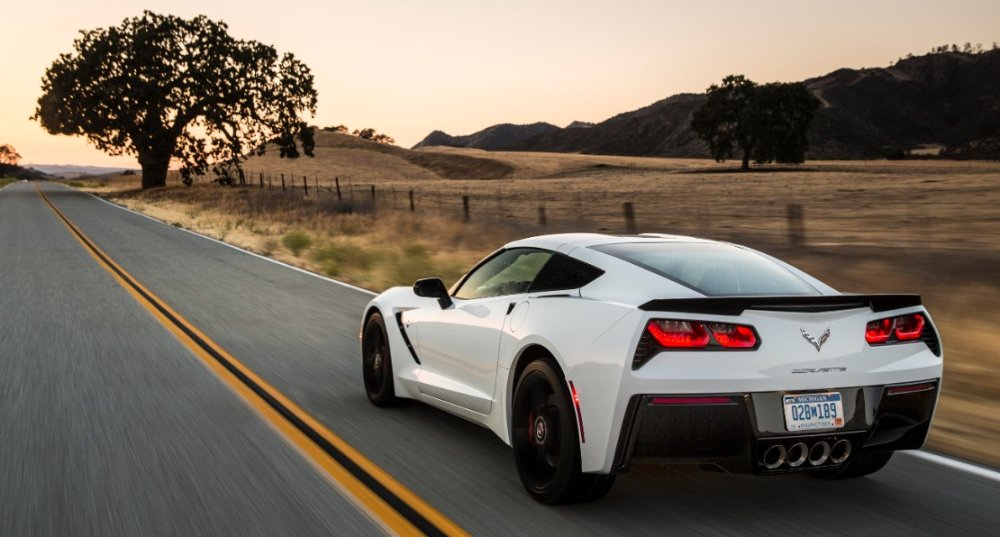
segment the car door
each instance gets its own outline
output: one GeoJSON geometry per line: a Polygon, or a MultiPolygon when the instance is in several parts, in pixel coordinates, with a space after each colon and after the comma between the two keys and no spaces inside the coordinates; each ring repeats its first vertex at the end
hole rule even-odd
{"type": "Polygon", "coordinates": [[[524,300],[533,280],[552,254],[545,250],[530,248],[514,248],[501,251],[479,265],[464,278],[453,294],[453,306],[446,309],[430,308],[410,311],[403,317],[408,332],[415,334],[415,347],[421,363],[418,379],[420,392],[479,413],[487,414],[491,411],[501,336],[507,316],[518,302],[524,300]]]}

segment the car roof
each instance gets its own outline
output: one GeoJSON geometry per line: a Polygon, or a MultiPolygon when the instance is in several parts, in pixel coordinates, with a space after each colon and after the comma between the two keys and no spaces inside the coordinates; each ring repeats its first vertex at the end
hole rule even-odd
{"type": "Polygon", "coordinates": [[[536,236],[507,243],[506,248],[521,247],[535,247],[564,252],[571,250],[577,247],[589,247],[607,244],[651,242],[700,243],[719,243],[715,241],[682,235],[647,233],[636,235],[615,235],[592,233],[566,233],[536,236]]]}

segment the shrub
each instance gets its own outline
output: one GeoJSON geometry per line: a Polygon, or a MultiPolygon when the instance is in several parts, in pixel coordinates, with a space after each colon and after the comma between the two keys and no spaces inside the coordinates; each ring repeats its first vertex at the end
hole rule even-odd
{"type": "Polygon", "coordinates": [[[326,245],[314,251],[313,258],[320,265],[323,272],[330,276],[337,276],[343,274],[347,269],[358,270],[366,270],[372,267],[376,256],[371,252],[361,247],[350,244],[340,244],[334,243],[326,245]]]}
{"type": "Polygon", "coordinates": [[[295,231],[287,233],[283,238],[282,242],[295,256],[299,256],[302,251],[310,247],[312,243],[312,240],[310,236],[304,232],[300,231],[295,231]]]}

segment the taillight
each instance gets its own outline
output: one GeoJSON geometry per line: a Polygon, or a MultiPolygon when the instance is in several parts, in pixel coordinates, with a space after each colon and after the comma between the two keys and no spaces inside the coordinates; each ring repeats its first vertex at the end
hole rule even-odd
{"type": "Polygon", "coordinates": [[[705,348],[711,341],[703,323],[698,322],[671,320],[652,320],[648,325],[647,329],[657,342],[662,346],[668,348],[705,348]]]}
{"type": "Polygon", "coordinates": [[[923,333],[926,323],[924,315],[918,313],[914,313],[895,317],[880,319],[867,323],[865,334],[865,338],[868,343],[874,345],[919,340],[923,333]]]}
{"type": "Polygon", "coordinates": [[[726,348],[752,348],[756,346],[757,340],[756,335],[752,327],[748,326],[724,323],[709,323],[709,329],[721,345],[726,348]]]}
{"type": "Polygon", "coordinates": [[[872,321],[867,324],[865,335],[866,341],[871,344],[885,343],[892,334],[893,320],[888,318],[875,321],[872,321]]]}
{"type": "Polygon", "coordinates": [[[669,349],[755,349],[758,344],[758,339],[754,328],[750,326],[727,323],[708,322],[685,320],[651,320],[647,326],[647,331],[661,347],[669,349]]]}
{"type": "Polygon", "coordinates": [[[895,327],[894,331],[897,338],[902,341],[906,341],[919,339],[923,330],[925,324],[923,315],[919,314],[913,314],[896,318],[895,327]]]}

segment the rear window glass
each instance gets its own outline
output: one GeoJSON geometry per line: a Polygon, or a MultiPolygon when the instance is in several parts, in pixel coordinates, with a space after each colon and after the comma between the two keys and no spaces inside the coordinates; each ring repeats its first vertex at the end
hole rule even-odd
{"type": "Polygon", "coordinates": [[[818,291],[803,280],[775,262],[753,252],[728,244],[700,243],[633,242],[595,246],[591,248],[634,264],[708,296],[771,295],[819,295],[818,291]]]}

